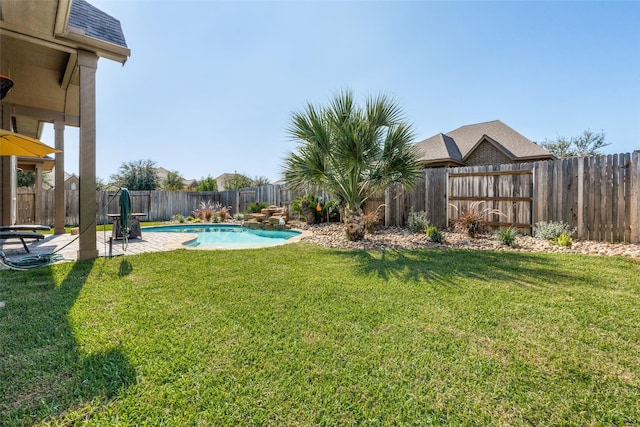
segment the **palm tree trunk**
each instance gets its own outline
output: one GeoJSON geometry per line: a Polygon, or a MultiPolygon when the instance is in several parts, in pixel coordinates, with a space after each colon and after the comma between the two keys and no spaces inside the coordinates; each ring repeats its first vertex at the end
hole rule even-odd
{"type": "Polygon", "coordinates": [[[344,219],[346,235],[347,239],[352,241],[356,241],[364,239],[365,229],[365,217],[362,209],[352,210],[348,208],[345,208],[344,213],[344,219]]]}

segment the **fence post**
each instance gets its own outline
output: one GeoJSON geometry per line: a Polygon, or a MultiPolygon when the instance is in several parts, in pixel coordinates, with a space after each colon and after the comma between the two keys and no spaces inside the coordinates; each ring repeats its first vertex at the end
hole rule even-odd
{"type": "Polygon", "coordinates": [[[585,159],[581,157],[578,161],[578,192],[577,215],[577,237],[582,240],[585,236],[584,217],[584,165],[585,159]]]}
{"type": "Polygon", "coordinates": [[[530,210],[530,219],[531,223],[530,232],[531,236],[535,236],[535,225],[538,221],[536,216],[537,210],[537,187],[536,183],[537,175],[537,169],[540,162],[535,162],[532,166],[531,182],[530,193],[531,197],[530,210]]]}
{"type": "Polygon", "coordinates": [[[629,166],[630,172],[630,216],[629,221],[631,229],[630,232],[630,242],[635,243],[640,243],[640,194],[640,151],[634,151],[631,158],[631,162],[629,166]]]}
{"type": "Polygon", "coordinates": [[[449,168],[446,169],[445,178],[445,198],[444,196],[445,202],[445,228],[449,227],[450,212],[449,199],[450,195],[449,180],[449,168]]]}

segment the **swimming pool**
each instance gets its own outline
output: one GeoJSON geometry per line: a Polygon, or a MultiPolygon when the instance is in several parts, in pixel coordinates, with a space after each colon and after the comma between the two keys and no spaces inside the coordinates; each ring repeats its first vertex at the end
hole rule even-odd
{"type": "Polygon", "coordinates": [[[246,228],[239,225],[211,224],[183,224],[179,225],[161,226],[144,227],[141,232],[164,232],[193,233],[198,234],[196,238],[185,243],[183,245],[188,247],[206,249],[229,249],[254,248],[280,245],[292,238],[300,235],[301,233],[297,231],[287,230],[262,230],[246,228]]]}

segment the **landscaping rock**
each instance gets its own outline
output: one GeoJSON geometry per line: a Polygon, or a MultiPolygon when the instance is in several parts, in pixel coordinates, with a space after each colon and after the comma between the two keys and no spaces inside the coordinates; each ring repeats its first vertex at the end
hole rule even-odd
{"type": "Polygon", "coordinates": [[[345,237],[344,225],[340,223],[326,223],[311,225],[296,223],[294,228],[311,231],[311,235],[302,239],[313,244],[334,248],[355,249],[420,249],[427,248],[450,249],[512,251],[529,252],[576,253],[604,256],[624,256],[640,260],[640,244],[599,242],[582,240],[575,241],[571,247],[564,247],[552,244],[548,241],[530,236],[519,236],[513,247],[503,245],[491,235],[480,235],[476,238],[469,238],[466,234],[442,231],[443,243],[439,244],[430,241],[425,233],[412,233],[408,229],[400,227],[382,227],[366,234],[361,241],[348,241],[345,237]]]}
{"type": "MultiPolygon", "coordinates": [[[[256,222],[261,222],[265,220],[267,217],[267,215],[265,214],[261,214],[253,213],[255,214],[250,214],[248,219],[258,221],[256,222]]],[[[245,219],[247,219],[247,216],[245,216],[245,219]]]]}

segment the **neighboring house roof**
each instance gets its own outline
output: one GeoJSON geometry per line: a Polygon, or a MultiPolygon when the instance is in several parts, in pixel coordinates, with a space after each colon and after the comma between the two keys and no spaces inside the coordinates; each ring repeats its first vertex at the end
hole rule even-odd
{"type": "Polygon", "coordinates": [[[466,125],[444,134],[440,133],[416,144],[422,162],[426,164],[451,162],[464,165],[466,160],[481,143],[487,142],[493,145],[511,159],[520,161],[527,160],[549,159],[553,158],[552,154],[522,135],[499,120],[470,125],[466,125]]]}
{"type": "Polygon", "coordinates": [[[74,178],[79,179],[79,177],[74,173],[69,174],[69,173],[65,171],[64,174],[64,180],[65,182],[69,180],[70,179],[74,178]]]}
{"type": "Polygon", "coordinates": [[[420,160],[426,162],[430,163],[434,161],[443,162],[451,162],[463,165],[463,157],[458,147],[453,139],[445,134],[439,133],[415,145],[419,148],[420,160]]]}
{"type": "Polygon", "coordinates": [[[195,179],[184,179],[183,182],[186,188],[193,188],[197,187],[198,181],[195,179]]]}
{"type": "Polygon", "coordinates": [[[159,168],[155,168],[154,171],[159,180],[162,181],[166,180],[167,177],[170,171],[162,167],[157,167],[159,168]]]}
{"type": "Polygon", "coordinates": [[[121,26],[120,21],[116,19],[90,4],[84,0],[72,0],[71,9],[69,15],[69,26],[82,30],[86,36],[127,48],[127,46],[121,26]]]}
{"type": "Polygon", "coordinates": [[[226,182],[229,178],[231,178],[236,174],[228,173],[224,173],[213,179],[215,179],[217,183],[218,191],[224,191],[226,182]]]}
{"type": "MultiPolygon", "coordinates": [[[[162,184],[167,179],[168,175],[171,171],[166,169],[162,167],[158,167],[154,169],[156,176],[157,176],[161,183],[162,184]]],[[[193,179],[183,179],[183,183],[186,188],[193,188],[197,186],[197,180],[193,179]]]]}

